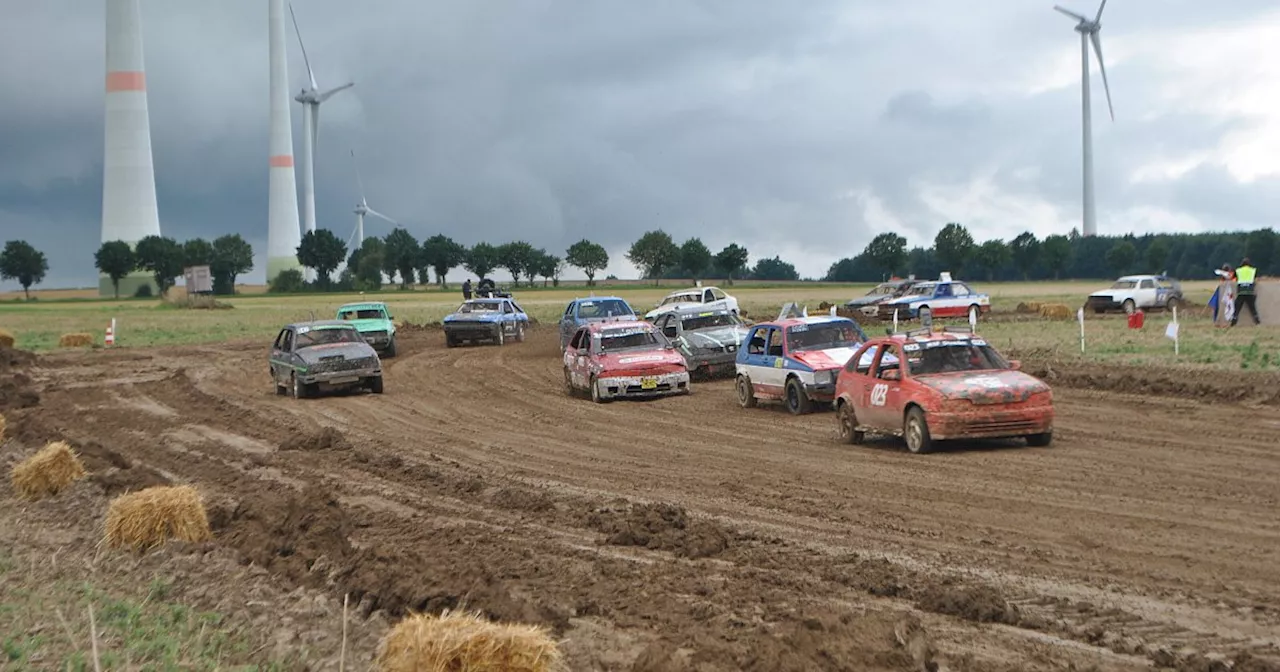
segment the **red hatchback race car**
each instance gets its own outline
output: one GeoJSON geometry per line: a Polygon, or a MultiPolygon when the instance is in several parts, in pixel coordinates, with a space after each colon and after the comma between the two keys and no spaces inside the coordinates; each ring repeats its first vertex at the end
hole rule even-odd
{"type": "Polygon", "coordinates": [[[683,356],[651,323],[642,321],[591,322],[579,328],[570,339],[563,355],[565,385],[570,394],[584,389],[596,403],[623,397],[649,397],[690,393],[690,377],[683,356]]]}
{"type": "Polygon", "coordinates": [[[936,332],[925,329],[868,340],[850,360],[838,376],[835,401],[841,440],[853,444],[862,443],[866,432],[903,436],[910,453],[927,453],[941,440],[1025,437],[1029,446],[1045,446],[1051,444],[1054,416],[1051,388],[1042,381],[1019,370],[1019,362],[1005,360],[985,339],[960,329],[948,328],[936,332]]]}

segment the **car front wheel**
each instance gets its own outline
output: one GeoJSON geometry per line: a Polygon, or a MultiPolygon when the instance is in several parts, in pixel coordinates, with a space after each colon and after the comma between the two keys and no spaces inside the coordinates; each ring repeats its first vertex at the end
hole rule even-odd
{"type": "Polygon", "coordinates": [[[495,337],[494,339],[497,345],[501,346],[505,344],[505,336],[503,327],[500,325],[498,325],[495,330],[495,337]]]}
{"type": "Polygon", "coordinates": [[[294,399],[302,399],[307,397],[309,392],[308,386],[301,382],[301,380],[294,373],[291,377],[291,393],[294,399]]]}
{"type": "Polygon", "coordinates": [[[1038,434],[1030,435],[1026,437],[1027,445],[1033,447],[1045,447],[1050,445],[1052,441],[1052,429],[1050,431],[1038,434]]]}
{"type": "Polygon", "coordinates": [[[752,384],[746,375],[738,374],[736,382],[736,388],[739,404],[744,408],[752,408],[756,406],[756,399],[754,393],[752,384]]]}
{"type": "Polygon", "coordinates": [[[785,396],[787,409],[794,415],[802,415],[810,412],[811,408],[811,403],[804,389],[802,384],[798,378],[791,378],[786,385],[786,394],[785,396]]]}
{"type": "Polygon", "coordinates": [[[857,429],[858,424],[855,412],[851,404],[847,402],[841,402],[838,407],[838,425],[841,440],[848,444],[859,444],[864,443],[865,433],[857,429]]]}
{"type": "Polygon", "coordinates": [[[1123,304],[1123,309],[1126,314],[1133,314],[1136,310],[1136,306],[1135,302],[1131,299],[1126,299],[1123,304]]]}
{"type": "Polygon", "coordinates": [[[393,336],[389,341],[387,348],[385,350],[384,356],[388,358],[394,358],[397,353],[396,341],[393,336]]]}
{"type": "Polygon", "coordinates": [[[933,441],[930,435],[924,412],[918,407],[912,407],[907,413],[904,423],[903,435],[908,451],[915,454],[929,453],[933,447],[933,441]]]}
{"type": "Polygon", "coordinates": [[[601,396],[599,390],[598,382],[594,376],[589,379],[591,400],[596,403],[602,403],[605,401],[601,396]]]}
{"type": "Polygon", "coordinates": [[[371,377],[369,384],[369,388],[372,393],[377,394],[382,394],[384,390],[384,381],[382,376],[371,377]]]}

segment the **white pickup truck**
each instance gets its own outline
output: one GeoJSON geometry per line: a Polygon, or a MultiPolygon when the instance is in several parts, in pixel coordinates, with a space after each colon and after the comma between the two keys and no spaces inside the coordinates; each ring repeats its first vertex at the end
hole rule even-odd
{"type": "Polygon", "coordinates": [[[1175,305],[1181,307],[1184,298],[1180,284],[1177,280],[1163,275],[1131,275],[1118,278],[1110,288],[1092,293],[1086,300],[1085,307],[1097,313],[1122,310],[1127,314],[1142,310],[1163,310],[1172,309],[1175,305]]]}

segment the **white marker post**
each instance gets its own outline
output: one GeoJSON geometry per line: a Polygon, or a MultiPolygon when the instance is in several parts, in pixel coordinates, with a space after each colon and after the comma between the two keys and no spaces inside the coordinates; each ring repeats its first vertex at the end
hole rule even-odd
{"type": "Polygon", "coordinates": [[[968,316],[971,332],[976,334],[977,315],[977,311],[969,311],[968,316]]]}
{"type": "Polygon", "coordinates": [[[1084,311],[1082,306],[1077,312],[1077,317],[1080,328],[1080,348],[1082,355],[1085,351],[1085,342],[1084,319],[1084,311]]]}
{"type": "Polygon", "coordinates": [[[893,331],[895,334],[898,333],[898,317],[899,319],[898,309],[895,308],[893,314],[893,331]]]}
{"type": "Polygon", "coordinates": [[[1167,325],[1165,335],[1174,341],[1175,352],[1175,356],[1179,356],[1179,325],[1177,315],[1177,307],[1176,305],[1172,307],[1173,315],[1173,321],[1167,325]]]}

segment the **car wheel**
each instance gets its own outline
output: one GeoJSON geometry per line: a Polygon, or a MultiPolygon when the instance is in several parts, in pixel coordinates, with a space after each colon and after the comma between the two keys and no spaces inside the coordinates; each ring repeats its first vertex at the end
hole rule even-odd
{"type": "Polygon", "coordinates": [[[567,367],[564,367],[564,380],[565,390],[568,395],[572,397],[575,393],[575,390],[572,381],[571,373],[567,367]]]}
{"type": "Polygon", "coordinates": [[[811,408],[811,403],[799,379],[793,377],[786,383],[786,392],[785,396],[787,409],[794,415],[802,415],[810,412],[811,408]]]}
{"type": "Polygon", "coordinates": [[[1175,297],[1172,297],[1167,301],[1166,308],[1171,311],[1175,309],[1181,310],[1183,307],[1179,298],[1175,297]]]}
{"type": "Polygon", "coordinates": [[[505,345],[505,336],[503,327],[500,325],[498,325],[495,330],[496,334],[494,339],[496,344],[499,346],[505,345]]]}
{"type": "Polygon", "coordinates": [[[393,336],[389,341],[389,342],[384,354],[385,358],[394,358],[397,353],[396,342],[393,336]]]}
{"type": "Polygon", "coordinates": [[[904,422],[903,435],[908,451],[915,454],[922,454],[930,452],[933,447],[933,441],[930,435],[924,412],[918,407],[913,406],[908,412],[904,422]]]}
{"type": "Polygon", "coordinates": [[[375,394],[382,394],[384,390],[384,380],[382,376],[378,376],[371,378],[369,385],[371,392],[375,394]]]}
{"type": "Polygon", "coordinates": [[[291,393],[294,399],[302,399],[308,397],[308,386],[302,383],[296,374],[291,374],[290,380],[291,382],[291,393]]]}
{"type": "Polygon", "coordinates": [[[740,374],[737,376],[736,387],[739,404],[744,408],[752,408],[756,406],[757,401],[754,395],[753,387],[749,379],[746,375],[740,374]]]}
{"type": "Polygon", "coordinates": [[[927,307],[921,307],[918,312],[918,316],[922,325],[931,324],[932,320],[932,313],[931,308],[927,307]]]}
{"type": "Polygon", "coordinates": [[[1123,309],[1126,314],[1133,314],[1136,310],[1136,306],[1135,302],[1131,299],[1126,299],[1123,304],[1123,309]]]}
{"type": "Polygon", "coordinates": [[[456,347],[457,343],[454,337],[450,334],[446,332],[445,337],[446,343],[446,347],[451,348],[456,347]]]}
{"type": "Polygon", "coordinates": [[[1033,447],[1045,447],[1051,444],[1053,435],[1052,430],[1046,432],[1027,436],[1026,441],[1027,445],[1033,447]]]}
{"type": "Polygon", "coordinates": [[[857,421],[855,412],[851,403],[841,401],[837,410],[839,432],[841,440],[848,444],[860,444],[864,442],[865,432],[857,430],[857,421]]]}
{"type": "Polygon", "coordinates": [[[593,375],[589,380],[591,400],[596,403],[603,403],[605,400],[600,396],[599,387],[596,379],[593,375]]]}

